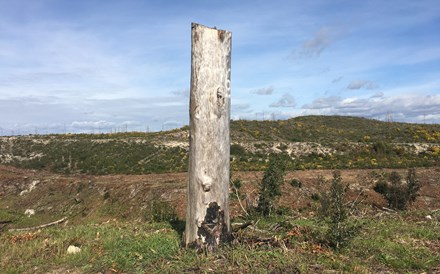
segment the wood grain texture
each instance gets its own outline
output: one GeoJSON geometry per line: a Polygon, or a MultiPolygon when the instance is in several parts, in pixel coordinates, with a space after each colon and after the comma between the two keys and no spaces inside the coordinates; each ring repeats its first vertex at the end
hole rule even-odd
{"type": "Polygon", "coordinates": [[[199,246],[210,246],[215,245],[227,238],[230,233],[229,206],[230,141],[229,127],[230,117],[230,104],[231,32],[209,28],[193,23],[192,28],[191,94],[190,99],[190,144],[189,167],[189,179],[187,193],[187,213],[185,235],[184,239],[186,246],[193,244],[199,246]]]}

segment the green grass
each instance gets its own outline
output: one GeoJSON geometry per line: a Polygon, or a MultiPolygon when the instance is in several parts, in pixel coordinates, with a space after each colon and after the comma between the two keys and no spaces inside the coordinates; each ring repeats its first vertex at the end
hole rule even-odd
{"type": "Polygon", "coordinates": [[[438,228],[438,224],[430,222],[424,223],[414,223],[399,219],[389,219],[379,221],[371,220],[364,230],[362,234],[354,239],[352,243],[356,248],[346,249],[347,254],[356,257],[364,257],[369,258],[374,262],[391,268],[397,271],[413,271],[428,270],[435,267],[440,267],[440,261],[439,244],[440,232],[438,228]],[[374,235],[372,240],[370,235],[374,235]],[[437,252],[433,251],[437,248],[437,252]]]}
{"type": "Polygon", "coordinates": [[[55,221],[58,216],[54,216],[53,214],[49,214],[39,213],[37,217],[37,215],[28,216],[23,213],[25,212],[19,212],[16,210],[10,209],[0,208],[0,221],[9,221],[13,222],[15,227],[18,228],[32,227],[35,226],[53,221],[55,221]]]}
{"type": "Polygon", "coordinates": [[[296,219],[286,216],[278,216],[261,219],[257,226],[268,233],[257,233],[247,228],[232,244],[221,247],[218,252],[208,254],[180,248],[180,231],[176,231],[169,223],[111,222],[96,224],[92,223],[74,226],[62,226],[29,232],[5,232],[0,235],[0,273],[21,273],[75,270],[79,272],[94,273],[111,269],[126,273],[234,272],[242,272],[265,273],[273,271],[284,273],[293,273],[298,269],[302,272],[320,272],[328,270],[355,273],[368,273],[381,271],[400,272],[436,272],[440,266],[439,244],[440,232],[438,225],[432,222],[415,222],[401,213],[394,216],[364,217],[361,229],[342,249],[334,250],[326,247],[319,242],[323,230],[320,223],[314,219],[296,219]],[[70,244],[81,247],[81,252],[70,256],[65,252],[70,244]],[[257,236],[266,239],[277,239],[271,244],[260,243],[254,238],[257,236]],[[285,242],[287,250],[275,244],[276,240],[285,242]],[[284,224],[274,232],[270,230],[273,224],[284,224]],[[301,234],[291,234],[298,230],[301,234]]]}
{"type": "Polygon", "coordinates": [[[77,269],[87,272],[96,272],[111,268],[132,273],[141,273],[148,269],[153,270],[159,268],[163,261],[169,259],[179,251],[179,237],[176,231],[172,230],[168,224],[140,224],[136,225],[128,223],[109,223],[107,224],[90,224],[64,228],[51,228],[46,230],[34,232],[23,232],[7,233],[0,236],[2,242],[0,252],[0,269],[7,273],[22,273],[36,268],[40,271],[47,271],[51,269],[77,269]],[[68,255],[66,251],[69,245],[79,246],[81,250],[80,254],[68,255]]]}

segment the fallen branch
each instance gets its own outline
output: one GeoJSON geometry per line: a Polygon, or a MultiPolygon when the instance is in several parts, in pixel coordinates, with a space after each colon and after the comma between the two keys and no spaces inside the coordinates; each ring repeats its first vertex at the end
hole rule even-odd
{"type": "Polygon", "coordinates": [[[236,228],[235,227],[234,232],[239,232],[237,231],[242,230],[248,228],[252,230],[254,232],[256,232],[270,234],[270,232],[266,230],[263,230],[256,228],[256,226],[259,221],[259,219],[254,225],[252,222],[240,223],[234,223],[231,225],[238,225],[240,226],[236,228]]]}
{"type": "Polygon", "coordinates": [[[236,228],[235,227],[234,232],[237,232],[246,228],[247,228],[247,227],[252,225],[252,222],[248,222],[244,223],[237,223],[232,225],[238,225],[240,226],[236,228]]]}
{"type": "Polygon", "coordinates": [[[8,220],[6,221],[0,221],[0,233],[4,228],[5,230],[5,227],[9,224],[13,222],[8,220]]]}
{"type": "Polygon", "coordinates": [[[288,249],[285,243],[282,239],[277,239],[277,241],[280,247],[283,251],[283,252],[287,252],[288,250],[288,249]]]}
{"type": "Polygon", "coordinates": [[[67,217],[65,217],[61,219],[53,222],[37,226],[33,227],[25,228],[11,229],[7,230],[12,232],[15,231],[26,231],[39,229],[44,228],[58,224],[63,222],[67,220],[67,217]]]}
{"type": "Polygon", "coordinates": [[[272,237],[264,238],[252,236],[253,237],[242,237],[238,239],[237,239],[239,243],[249,246],[253,247],[257,247],[261,246],[266,245],[270,247],[277,247],[281,248],[284,252],[288,251],[288,249],[284,241],[284,240],[281,239],[277,237],[272,237]]]}
{"type": "Polygon", "coordinates": [[[269,234],[270,234],[270,232],[266,230],[257,229],[255,226],[251,225],[247,226],[254,232],[269,234]]]}
{"type": "Polygon", "coordinates": [[[398,212],[394,210],[386,207],[382,207],[381,209],[388,212],[396,213],[398,212]]]}

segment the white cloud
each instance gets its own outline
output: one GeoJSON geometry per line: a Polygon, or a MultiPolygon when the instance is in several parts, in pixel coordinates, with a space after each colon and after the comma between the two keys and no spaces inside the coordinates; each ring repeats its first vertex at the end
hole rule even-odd
{"type": "Polygon", "coordinates": [[[118,99],[91,99],[77,100],[62,98],[53,96],[51,97],[20,97],[0,99],[0,108],[2,111],[2,121],[0,121],[0,125],[6,133],[11,130],[32,133],[36,130],[40,131],[52,128],[54,132],[62,132],[69,131],[82,132],[97,129],[125,127],[134,128],[148,126],[152,130],[160,130],[163,122],[172,120],[180,121],[180,125],[184,124],[188,122],[188,101],[182,102],[177,98],[173,97],[120,98],[118,99]]]}
{"type": "Polygon", "coordinates": [[[301,107],[304,109],[324,109],[333,108],[334,106],[339,104],[342,100],[342,98],[338,96],[333,96],[329,97],[324,97],[315,99],[312,103],[306,104],[301,107]]]}
{"type": "Polygon", "coordinates": [[[374,89],[378,87],[379,86],[375,83],[371,81],[363,80],[357,80],[350,82],[348,86],[347,85],[347,89],[355,90],[360,89],[364,89],[362,88],[369,89],[374,89]]]}
{"type": "Polygon", "coordinates": [[[240,113],[243,112],[248,112],[253,111],[249,108],[251,107],[250,104],[246,103],[242,103],[244,104],[232,104],[232,111],[233,113],[240,112],[240,113]]]}
{"type": "Polygon", "coordinates": [[[325,98],[318,98],[311,103],[303,105],[304,114],[331,114],[368,117],[369,118],[382,119],[387,115],[391,114],[402,121],[420,121],[420,117],[429,117],[431,120],[440,115],[440,95],[409,93],[405,94],[389,96],[374,96],[367,98],[356,97],[348,98],[335,97],[325,98]]]}
{"type": "Polygon", "coordinates": [[[181,124],[181,122],[174,120],[170,120],[163,122],[163,125],[170,126],[176,126],[181,124]]]}
{"type": "Polygon", "coordinates": [[[339,76],[341,77],[338,77],[332,80],[331,83],[334,83],[332,84],[340,82],[342,80],[343,76],[339,76]]]}
{"type": "Polygon", "coordinates": [[[180,90],[176,90],[171,92],[171,94],[172,94],[179,97],[188,98],[190,97],[190,90],[188,89],[184,89],[180,90]]]}
{"type": "Polygon", "coordinates": [[[71,127],[75,128],[76,129],[88,129],[107,128],[114,127],[116,123],[101,120],[99,121],[75,121],[71,123],[71,127]]]}
{"type": "Polygon", "coordinates": [[[251,93],[259,95],[269,95],[273,94],[274,90],[274,88],[272,87],[266,87],[257,89],[251,91],[251,93]]]}
{"type": "Polygon", "coordinates": [[[322,27],[317,33],[315,33],[313,37],[309,39],[304,41],[300,47],[294,51],[291,55],[292,58],[310,58],[319,57],[324,50],[332,43],[338,34],[337,30],[326,27],[322,27]]]}
{"type": "Polygon", "coordinates": [[[378,92],[374,94],[369,98],[380,98],[384,96],[384,93],[382,92],[378,92]]]}
{"type": "Polygon", "coordinates": [[[285,93],[278,101],[271,104],[270,103],[270,107],[292,107],[292,108],[296,106],[296,102],[294,97],[291,95],[287,93],[285,93]]]}
{"type": "MultiPolygon", "coordinates": [[[[4,128],[69,126],[73,122],[88,122],[107,121],[119,126],[125,121],[138,121],[142,124],[149,124],[152,130],[160,130],[164,121],[188,121],[188,86],[190,79],[190,20],[233,31],[232,80],[232,101],[241,103],[232,107],[233,115],[255,119],[255,113],[264,111],[272,101],[266,100],[277,92],[268,83],[283,91],[302,90],[293,97],[277,99],[271,106],[287,111],[285,117],[299,110],[292,107],[296,103],[306,106],[305,113],[316,111],[352,113],[371,117],[372,113],[387,108],[397,109],[396,100],[403,94],[439,94],[437,63],[440,59],[439,37],[435,35],[440,7],[435,1],[365,1],[361,3],[316,1],[311,2],[281,1],[275,5],[265,0],[253,5],[239,1],[220,6],[213,11],[208,3],[187,3],[178,6],[161,3],[152,5],[149,1],[107,1],[104,5],[89,1],[60,2],[54,6],[46,1],[0,1],[0,126],[4,128]],[[357,89],[357,97],[343,98],[346,94],[341,88],[357,89]],[[369,90],[379,85],[367,79],[373,79],[379,83],[382,91],[375,94],[369,90]],[[316,98],[318,92],[326,90],[326,96],[335,95],[343,97],[316,98]]],[[[405,110],[405,116],[410,107],[418,107],[410,104],[405,110]]],[[[436,114],[421,115],[425,117],[436,117],[436,114]]],[[[408,102],[399,101],[406,107],[408,102]]]]}

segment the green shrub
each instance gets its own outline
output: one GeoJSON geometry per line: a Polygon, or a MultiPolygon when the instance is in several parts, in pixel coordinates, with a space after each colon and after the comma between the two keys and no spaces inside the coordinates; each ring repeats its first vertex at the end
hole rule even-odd
{"type": "Polygon", "coordinates": [[[409,169],[405,182],[403,182],[402,178],[398,173],[394,171],[387,175],[379,179],[373,189],[384,196],[388,202],[389,206],[395,209],[402,210],[406,209],[407,205],[413,203],[416,199],[421,186],[419,180],[417,179],[415,169],[409,169]]]}
{"type": "Polygon", "coordinates": [[[386,199],[388,200],[389,206],[395,208],[395,209],[404,210],[406,206],[407,200],[406,193],[406,189],[404,185],[402,183],[402,179],[400,175],[396,172],[394,171],[390,173],[389,178],[389,183],[387,192],[385,194],[386,199]]]}
{"type": "Polygon", "coordinates": [[[416,199],[419,194],[418,193],[421,187],[421,185],[419,181],[416,176],[416,173],[414,168],[410,169],[409,168],[408,173],[406,178],[407,188],[407,193],[408,201],[409,203],[413,203],[416,199]]]}
{"type": "Polygon", "coordinates": [[[378,193],[383,194],[384,196],[385,192],[386,194],[388,190],[388,186],[387,182],[382,179],[380,179],[375,185],[373,189],[378,193]]]}
{"type": "Polygon", "coordinates": [[[242,185],[242,181],[240,179],[236,179],[232,181],[232,187],[237,190],[241,190],[240,189],[242,185]]]}
{"type": "Polygon", "coordinates": [[[242,156],[246,154],[246,151],[241,145],[237,144],[232,144],[230,147],[230,153],[231,155],[242,156]]]}
{"type": "Polygon", "coordinates": [[[374,143],[372,147],[372,149],[373,153],[381,155],[386,155],[391,153],[392,151],[393,153],[392,145],[389,143],[383,141],[379,141],[375,143],[374,143]]]}
{"type": "Polygon", "coordinates": [[[333,178],[331,181],[331,185],[329,190],[321,195],[320,204],[318,215],[321,221],[324,221],[327,225],[327,229],[325,233],[325,240],[330,247],[337,248],[346,243],[354,233],[356,229],[353,223],[350,222],[349,217],[349,208],[346,202],[346,193],[348,189],[348,186],[343,184],[340,172],[333,172],[333,178]]]}
{"type": "Polygon", "coordinates": [[[281,186],[284,181],[284,177],[287,163],[285,156],[279,155],[274,154],[269,157],[269,165],[264,174],[260,187],[259,197],[257,209],[258,212],[265,216],[269,216],[273,210],[275,206],[276,199],[281,195],[281,186]]]}
{"type": "Polygon", "coordinates": [[[293,179],[289,182],[291,186],[297,188],[301,188],[302,186],[302,184],[300,180],[295,178],[293,179]]]}

